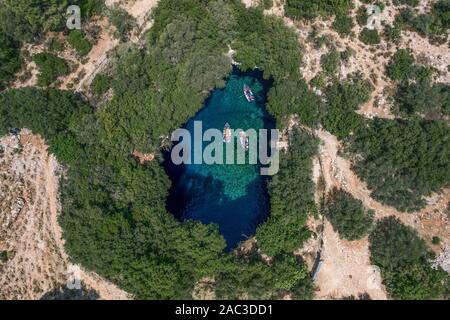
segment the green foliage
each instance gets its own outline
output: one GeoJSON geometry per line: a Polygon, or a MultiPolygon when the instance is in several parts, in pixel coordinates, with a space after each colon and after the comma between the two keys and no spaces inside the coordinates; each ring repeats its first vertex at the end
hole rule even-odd
{"type": "Polygon", "coordinates": [[[92,44],[85,38],[81,30],[72,30],[69,34],[68,39],[67,39],[69,43],[77,52],[80,56],[84,56],[88,54],[92,48],[92,44]]]}
{"type": "Polygon", "coordinates": [[[0,95],[0,135],[4,135],[10,128],[21,128],[25,127],[46,138],[52,146],[50,150],[56,154],[58,158],[67,159],[68,148],[70,148],[74,145],[70,142],[71,137],[66,135],[67,131],[67,127],[72,121],[76,121],[82,115],[89,112],[89,109],[83,101],[77,96],[67,92],[50,89],[45,90],[33,88],[26,88],[22,89],[12,89],[7,91],[0,95]]]}
{"type": "Polygon", "coordinates": [[[442,28],[449,29],[450,27],[450,1],[448,0],[441,0],[439,1],[433,5],[432,11],[432,15],[437,19],[442,26],[442,28]]]}
{"type": "Polygon", "coordinates": [[[427,81],[420,81],[411,84],[399,86],[395,97],[395,106],[399,113],[409,115],[422,114],[427,118],[439,119],[440,117],[450,115],[450,86],[443,84],[432,84],[427,81]]]}
{"type": "Polygon", "coordinates": [[[387,68],[387,74],[391,79],[396,80],[406,80],[412,78],[415,72],[414,64],[415,60],[413,56],[405,49],[399,49],[394,55],[391,60],[387,68]]]}
{"type": "Polygon", "coordinates": [[[262,251],[270,256],[274,256],[284,252],[288,253],[292,252],[301,246],[309,237],[310,233],[305,224],[308,215],[315,212],[314,193],[314,184],[311,179],[312,175],[312,157],[318,152],[318,141],[305,132],[299,131],[294,131],[290,137],[290,143],[289,150],[285,153],[280,155],[280,170],[278,174],[273,177],[269,184],[269,190],[271,205],[271,216],[268,222],[258,227],[256,237],[258,244],[262,251]]]}
{"type": "Polygon", "coordinates": [[[327,101],[325,113],[322,118],[322,123],[325,128],[340,139],[344,138],[356,131],[364,125],[364,121],[363,117],[354,112],[359,106],[369,100],[372,89],[371,85],[366,81],[363,80],[360,75],[354,75],[345,81],[332,83],[325,90],[325,96],[327,101]]]}
{"type": "Polygon", "coordinates": [[[425,204],[424,196],[429,196],[432,192],[436,192],[450,182],[450,164],[448,160],[450,156],[450,128],[445,124],[440,122],[418,121],[384,120],[375,118],[348,140],[352,144],[349,148],[352,152],[360,155],[360,159],[355,163],[354,168],[359,177],[366,181],[373,197],[383,203],[394,207],[402,211],[411,211],[421,209],[425,204]]]}
{"type": "MultiPolygon", "coordinates": [[[[78,5],[80,6],[82,17],[84,17],[89,18],[93,16],[102,14],[103,11],[105,7],[105,1],[103,0],[78,0],[78,5]]],[[[73,5],[73,0],[72,3],[73,5]]]]}
{"type": "Polygon", "coordinates": [[[445,42],[450,26],[449,12],[450,12],[450,0],[440,0],[434,4],[430,13],[420,14],[416,14],[409,8],[402,10],[400,14],[396,18],[396,22],[399,26],[413,30],[424,36],[430,37],[432,40],[436,40],[441,42],[445,42]]]}
{"type": "Polygon", "coordinates": [[[285,10],[285,15],[296,20],[303,19],[313,19],[318,16],[329,16],[335,14],[345,14],[353,7],[352,0],[319,0],[315,1],[303,0],[286,0],[284,8],[285,10]]]}
{"type": "Polygon", "coordinates": [[[406,82],[409,80],[426,80],[430,79],[432,73],[430,69],[426,67],[416,65],[414,57],[410,54],[408,50],[404,49],[399,49],[393,56],[391,60],[386,69],[387,75],[393,80],[404,82],[406,82]]]}
{"type": "Polygon", "coordinates": [[[0,262],[4,263],[8,261],[8,252],[6,251],[0,251],[0,262]]]}
{"type": "Polygon", "coordinates": [[[321,58],[321,65],[323,70],[326,75],[331,76],[335,74],[340,66],[341,56],[339,52],[335,50],[333,50],[328,53],[323,55],[321,58]]]}
{"type": "Polygon", "coordinates": [[[265,9],[267,10],[273,7],[273,0],[262,0],[262,4],[264,8],[265,9]]]}
{"type": "Polygon", "coordinates": [[[44,34],[48,31],[62,31],[66,24],[66,10],[69,5],[79,5],[84,19],[100,13],[104,5],[104,0],[53,0],[49,1],[39,0],[2,0],[0,8],[0,31],[5,33],[18,42],[32,42],[39,39],[44,34]]]}
{"type": "Polygon", "coordinates": [[[92,92],[96,95],[102,95],[107,92],[110,88],[111,84],[111,78],[107,76],[101,74],[97,74],[94,78],[92,82],[90,87],[92,92]]]}
{"type": "Polygon", "coordinates": [[[394,26],[388,25],[386,25],[384,29],[383,34],[387,41],[389,41],[395,44],[399,44],[399,43],[401,39],[401,28],[399,28],[395,23],[394,26]]]}
{"type": "Polygon", "coordinates": [[[216,278],[216,294],[219,299],[242,299],[245,295],[249,299],[271,299],[282,298],[286,293],[291,293],[294,299],[311,299],[314,292],[314,285],[308,273],[307,267],[303,263],[299,263],[294,255],[290,254],[285,254],[277,256],[273,260],[271,268],[255,254],[247,260],[240,257],[233,257],[231,262],[226,265],[216,278]]]}
{"type": "Polygon", "coordinates": [[[366,26],[368,21],[369,16],[367,12],[367,7],[363,5],[359,7],[356,14],[356,19],[359,25],[362,26],[366,26]]]}
{"type": "Polygon", "coordinates": [[[110,23],[116,28],[115,36],[122,41],[125,42],[129,39],[131,32],[136,25],[136,22],[133,16],[132,16],[125,10],[117,5],[110,9],[108,15],[110,23]]]}
{"type": "Polygon", "coordinates": [[[414,7],[418,5],[419,4],[419,0],[396,0],[401,4],[403,4],[408,5],[414,7]]]}
{"type": "Polygon", "coordinates": [[[432,244],[437,245],[439,245],[441,243],[441,239],[437,236],[433,236],[432,240],[432,244]]]}
{"type": "MultiPolygon", "coordinates": [[[[250,31],[242,30],[235,47],[237,51],[235,58],[240,64],[239,66],[242,70],[253,69],[257,67],[263,70],[265,79],[272,77],[275,79],[280,79],[298,73],[298,68],[301,58],[300,50],[297,37],[293,30],[285,27],[283,20],[272,16],[265,18],[261,17],[262,13],[254,13],[259,16],[258,19],[262,19],[263,23],[256,29],[253,25],[250,31]]],[[[254,18],[248,15],[250,11],[246,11],[239,16],[238,22],[241,21],[241,26],[244,24],[249,25],[247,22],[254,18]]]]}
{"type": "Polygon", "coordinates": [[[49,53],[39,53],[35,55],[34,54],[33,58],[36,64],[39,68],[38,83],[39,86],[47,86],[51,84],[59,77],[68,73],[69,72],[69,68],[65,60],[59,57],[49,53]]]}
{"type": "Polygon", "coordinates": [[[0,9],[0,30],[11,36],[14,40],[29,42],[43,32],[49,30],[54,31],[58,31],[63,28],[65,21],[64,17],[65,11],[68,5],[68,1],[50,1],[22,0],[3,0],[0,9]]]}
{"type": "Polygon", "coordinates": [[[402,299],[427,299],[442,298],[449,294],[450,284],[450,276],[440,268],[433,269],[428,261],[432,256],[423,240],[419,238],[416,231],[409,227],[402,225],[399,220],[393,217],[388,217],[378,222],[374,231],[369,237],[372,263],[380,267],[384,278],[384,282],[388,290],[395,298],[402,299]]]}
{"type": "Polygon", "coordinates": [[[268,99],[268,111],[278,119],[282,119],[287,116],[294,114],[298,114],[300,122],[312,127],[316,127],[318,123],[320,106],[322,105],[319,97],[309,89],[303,79],[298,76],[292,76],[281,81],[269,92],[268,99]]]}
{"type": "Polygon", "coordinates": [[[347,240],[356,240],[361,238],[368,234],[373,224],[373,218],[374,214],[373,210],[366,210],[360,200],[355,199],[347,192],[335,188],[330,191],[323,209],[323,213],[329,220],[333,227],[339,234],[343,238],[347,240]]]}
{"type": "Polygon", "coordinates": [[[359,36],[359,40],[363,42],[364,44],[371,45],[379,44],[380,42],[380,37],[377,30],[375,29],[372,30],[367,28],[364,28],[361,32],[359,36]]]}
{"type": "Polygon", "coordinates": [[[21,64],[19,44],[0,31],[0,90],[6,86],[7,82],[11,80],[14,76],[15,72],[21,67],[21,64]]]}
{"type": "Polygon", "coordinates": [[[65,46],[64,42],[61,41],[56,38],[53,38],[49,39],[48,43],[47,43],[49,51],[52,52],[60,52],[64,50],[65,46]]]}
{"type": "Polygon", "coordinates": [[[338,14],[335,19],[332,25],[333,29],[337,31],[341,36],[346,36],[350,35],[354,26],[354,23],[352,17],[345,14],[338,14]]]}
{"type": "Polygon", "coordinates": [[[311,85],[320,89],[324,88],[326,85],[326,79],[324,75],[322,74],[317,74],[312,80],[311,78],[310,85],[311,85]]]}

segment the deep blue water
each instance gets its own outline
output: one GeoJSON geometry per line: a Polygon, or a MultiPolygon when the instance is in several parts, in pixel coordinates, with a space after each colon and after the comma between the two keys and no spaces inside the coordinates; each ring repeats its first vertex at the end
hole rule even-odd
{"type": "MultiPolygon", "coordinates": [[[[266,188],[266,177],[260,175],[259,165],[219,164],[210,165],[202,164],[188,164],[176,166],[170,161],[170,155],[166,155],[165,167],[173,183],[168,201],[168,210],[180,219],[192,219],[199,220],[205,223],[216,223],[227,244],[227,250],[234,248],[241,241],[254,234],[257,226],[266,219],[269,213],[268,206],[268,196],[266,188]]],[[[202,121],[203,131],[212,128],[223,130],[225,123],[229,123],[232,128],[246,130],[252,128],[256,130],[263,128],[269,129],[274,128],[274,121],[266,112],[265,105],[271,81],[262,80],[262,74],[257,71],[242,73],[235,68],[227,80],[225,88],[214,90],[210,96],[205,102],[203,108],[183,126],[193,134],[194,128],[194,121],[202,121]],[[255,96],[255,102],[248,103],[243,93],[244,82],[250,86],[255,96]]],[[[240,147],[238,138],[236,138],[236,147],[240,147]]]]}

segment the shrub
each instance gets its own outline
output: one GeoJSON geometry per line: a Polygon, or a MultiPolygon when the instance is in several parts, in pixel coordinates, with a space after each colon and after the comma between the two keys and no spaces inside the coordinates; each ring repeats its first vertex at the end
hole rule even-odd
{"type": "Polygon", "coordinates": [[[421,0],[397,0],[399,3],[407,5],[414,7],[418,5],[420,1],[421,0]]]}
{"type": "Polygon", "coordinates": [[[110,81],[111,81],[109,77],[105,76],[106,75],[97,74],[94,78],[91,84],[91,91],[96,95],[101,95],[107,92],[111,86],[110,81]]]}
{"type": "Polygon", "coordinates": [[[441,298],[449,294],[450,282],[450,276],[440,268],[434,269],[428,260],[434,256],[428,249],[424,241],[420,239],[415,230],[400,223],[399,219],[392,217],[388,217],[379,221],[369,238],[371,255],[371,262],[381,268],[382,274],[387,289],[395,298],[402,299],[426,299],[441,298]]]}
{"type": "Polygon", "coordinates": [[[340,15],[336,15],[336,17],[332,25],[333,29],[337,31],[341,36],[349,35],[351,32],[354,25],[352,17],[349,16],[344,14],[338,14],[340,15]]]}
{"type": "Polygon", "coordinates": [[[69,72],[69,68],[65,60],[54,55],[49,53],[39,53],[35,55],[34,54],[33,58],[36,64],[39,68],[38,85],[43,86],[47,86],[54,82],[58,77],[66,74],[69,72]]]}
{"type": "Polygon", "coordinates": [[[133,16],[130,15],[127,11],[116,5],[109,11],[109,21],[114,25],[116,29],[116,34],[115,32],[116,37],[125,42],[127,41],[133,28],[136,26],[136,22],[133,16]]]}
{"type": "Polygon", "coordinates": [[[320,89],[325,87],[326,85],[326,79],[324,75],[322,74],[318,74],[312,79],[311,79],[310,83],[311,85],[320,89]]]}
{"type": "Polygon", "coordinates": [[[353,5],[351,0],[320,0],[316,1],[304,0],[287,0],[284,7],[286,16],[290,17],[297,20],[300,19],[312,19],[318,16],[329,16],[335,14],[343,14],[347,13],[349,9],[351,9],[353,5]]]}
{"type": "Polygon", "coordinates": [[[365,209],[361,201],[353,198],[352,195],[344,191],[334,188],[328,195],[323,211],[324,215],[328,218],[333,227],[339,234],[343,238],[350,241],[360,239],[368,234],[373,224],[374,211],[365,209]]]}
{"type": "Polygon", "coordinates": [[[372,89],[371,85],[366,81],[362,79],[360,75],[355,75],[342,82],[334,82],[325,89],[325,96],[327,101],[325,113],[322,118],[322,123],[326,130],[327,130],[341,139],[346,137],[363,126],[364,120],[361,115],[354,112],[361,104],[369,100],[372,89]]]}
{"type": "Polygon", "coordinates": [[[406,80],[412,78],[415,72],[414,64],[415,60],[413,56],[405,49],[399,49],[393,56],[390,62],[387,67],[387,75],[393,80],[406,80]]]}
{"type": "Polygon", "coordinates": [[[80,56],[84,56],[88,54],[92,48],[92,44],[84,37],[82,32],[80,31],[82,30],[73,30],[69,33],[68,40],[69,44],[75,49],[80,56]]]}
{"type": "Polygon", "coordinates": [[[0,32],[0,90],[6,86],[7,82],[11,80],[16,72],[20,69],[21,65],[20,53],[19,44],[10,38],[4,33],[0,32]]]}
{"type": "Polygon", "coordinates": [[[439,245],[441,243],[441,239],[437,236],[433,236],[432,240],[432,244],[437,245],[439,245]]]}
{"type": "Polygon", "coordinates": [[[268,10],[269,9],[273,7],[273,0],[262,0],[262,2],[264,9],[268,10]]]}
{"type": "Polygon", "coordinates": [[[383,203],[394,207],[402,211],[411,211],[418,210],[425,205],[424,197],[436,192],[449,183],[450,179],[450,164],[447,160],[450,156],[450,142],[448,138],[450,131],[447,125],[438,121],[422,121],[386,120],[375,118],[353,136],[349,138],[351,152],[360,155],[360,160],[355,161],[354,168],[359,177],[366,181],[369,189],[373,191],[371,196],[383,203]]]}
{"type": "Polygon", "coordinates": [[[400,42],[401,38],[401,30],[398,26],[394,25],[395,26],[386,25],[384,29],[383,34],[385,36],[386,40],[394,43],[397,44],[400,42]]]}
{"type": "Polygon", "coordinates": [[[357,11],[356,18],[357,21],[360,26],[366,26],[369,18],[367,11],[367,7],[363,5],[364,6],[360,6],[357,11]]]}
{"type": "Polygon", "coordinates": [[[59,52],[63,51],[65,46],[63,42],[58,40],[57,38],[51,38],[48,43],[48,49],[52,52],[59,52]]]}
{"type": "Polygon", "coordinates": [[[337,71],[340,65],[341,58],[340,53],[335,50],[333,50],[328,53],[323,55],[321,58],[321,65],[323,70],[326,75],[330,76],[334,75],[337,71]]]}
{"type": "Polygon", "coordinates": [[[271,205],[271,216],[268,222],[259,226],[256,233],[256,238],[258,243],[258,247],[265,253],[271,256],[275,256],[281,253],[290,253],[299,248],[310,236],[310,232],[306,226],[306,222],[308,215],[316,211],[314,200],[314,184],[311,179],[312,175],[312,157],[317,153],[318,147],[318,141],[307,133],[300,130],[294,130],[290,138],[290,146],[286,154],[281,155],[280,170],[278,174],[273,177],[268,186],[269,190],[271,205]]]}
{"type": "Polygon", "coordinates": [[[432,72],[428,67],[416,65],[414,57],[410,54],[408,50],[404,49],[399,49],[393,56],[386,69],[387,75],[393,80],[404,82],[411,80],[427,81],[431,78],[432,72]]]}
{"type": "Polygon", "coordinates": [[[414,114],[423,114],[426,118],[436,119],[441,117],[450,115],[450,86],[443,84],[438,84],[440,83],[433,84],[428,81],[418,81],[414,83],[402,85],[398,87],[396,94],[394,97],[395,101],[395,106],[401,114],[413,115],[414,114]]]}
{"type": "Polygon", "coordinates": [[[380,44],[380,38],[377,30],[371,30],[367,28],[364,28],[361,32],[359,38],[359,40],[368,45],[380,44]]]}
{"type": "Polygon", "coordinates": [[[303,79],[298,75],[284,79],[279,82],[277,86],[270,90],[268,96],[268,111],[280,120],[287,116],[294,114],[297,114],[301,123],[305,124],[310,127],[317,127],[320,116],[321,102],[320,97],[310,90],[303,79]]]}

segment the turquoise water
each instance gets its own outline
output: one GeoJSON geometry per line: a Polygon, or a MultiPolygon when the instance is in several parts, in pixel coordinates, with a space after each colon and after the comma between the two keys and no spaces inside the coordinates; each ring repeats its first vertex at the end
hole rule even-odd
{"type": "MultiPolygon", "coordinates": [[[[221,233],[227,242],[227,250],[234,248],[239,242],[253,235],[258,225],[268,217],[268,198],[265,177],[260,175],[259,165],[241,164],[188,164],[177,166],[171,164],[169,155],[166,159],[166,168],[172,180],[173,184],[168,201],[168,208],[177,218],[199,220],[205,223],[217,223],[221,233]]],[[[256,71],[244,73],[240,72],[235,69],[228,79],[225,88],[215,90],[205,102],[204,106],[184,127],[194,134],[194,121],[202,121],[203,132],[211,128],[223,130],[225,123],[229,123],[232,129],[269,129],[274,127],[274,123],[265,110],[266,96],[271,83],[262,79],[262,74],[256,71]],[[244,83],[250,86],[256,98],[254,102],[249,103],[242,92],[244,83]]],[[[235,137],[236,148],[240,148],[239,139],[235,137]]],[[[202,144],[204,148],[210,142],[202,144]]],[[[224,143],[224,155],[226,153],[224,143]]]]}

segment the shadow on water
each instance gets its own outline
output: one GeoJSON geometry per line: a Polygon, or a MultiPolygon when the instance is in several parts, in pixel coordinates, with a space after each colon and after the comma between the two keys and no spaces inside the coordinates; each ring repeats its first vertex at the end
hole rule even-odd
{"type": "MultiPolygon", "coordinates": [[[[172,185],[167,202],[167,209],[179,220],[191,219],[198,220],[204,223],[216,223],[219,227],[220,232],[227,242],[227,251],[233,249],[243,240],[254,235],[257,226],[269,217],[269,198],[266,185],[267,178],[259,174],[260,166],[247,164],[243,165],[217,165],[196,164],[174,165],[169,151],[164,154],[164,165],[166,172],[172,181],[172,185]]],[[[275,120],[266,113],[265,105],[267,100],[267,93],[272,85],[272,80],[263,80],[261,71],[240,72],[235,67],[228,78],[224,88],[214,90],[206,100],[202,109],[183,126],[193,134],[193,121],[202,121],[204,131],[210,128],[223,129],[224,124],[228,122],[233,129],[271,129],[275,127],[275,120]],[[243,84],[249,85],[253,90],[255,97],[255,102],[249,103],[243,93],[243,84]]]]}

